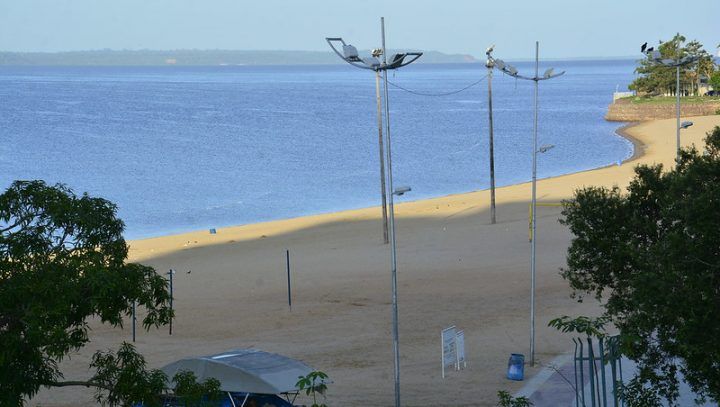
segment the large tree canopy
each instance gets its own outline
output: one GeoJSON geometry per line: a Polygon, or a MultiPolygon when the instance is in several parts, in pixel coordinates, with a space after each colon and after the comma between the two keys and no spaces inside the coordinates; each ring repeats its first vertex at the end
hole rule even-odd
{"type": "Polygon", "coordinates": [[[122,234],[124,225],[116,216],[116,206],[104,199],[76,195],[63,185],[49,186],[41,181],[16,181],[0,198],[0,406],[21,405],[23,398],[32,396],[43,386],[62,385],[58,362],[71,351],[77,350],[89,342],[87,321],[91,316],[114,326],[122,325],[123,317],[130,314],[133,301],[147,310],[143,323],[146,328],[168,323],[173,314],[168,306],[169,296],[165,280],[150,267],[126,262],[128,248],[122,234]]]}
{"type": "MultiPolygon", "coordinates": [[[[700,88],[700,81],[702,77],[709,78],[715,71],[715,65],[712,55],[708,53],[698,41],[694,40],[685,44],[686,38],[678,33],[670,41],[662,42],[656,46],[663,59],[678,59],[688,56],[697,57],[697,62],[681,67],[681,95],[697,94],[700,88]]],[[[629,88],[645,94],[657,95],[664,94],[676,94],[676,68],[663,66],[644,58],[640,60],[635,72],[640,75],[630,84],[629,88]]]]}
{"type": "Polygon", "coordinates": [[[574,236],[568,252],[567,267],[561,272],[578,297],[589,294],[604,302],[605,313],[620,331],[625,354],[640,364],[640,381],[651,384],[665,397],[672,400],[677,396],[676,369],[680,370],[695,392],[719,401],[720,395],[720,127],[716,127],[707,137],[705,153],[700,153],[694,149],[683,151],[675,170],[664,171],[661,165],[636,167],[636,176],[624,194],[619,188],[590,187],[577,191],[573,199],[565,202],[562,222],[568,226],[574,236]]]}

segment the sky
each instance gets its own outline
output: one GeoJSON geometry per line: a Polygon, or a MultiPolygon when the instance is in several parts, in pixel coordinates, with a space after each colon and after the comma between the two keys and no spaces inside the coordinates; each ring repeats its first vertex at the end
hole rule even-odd
{"type": "Polygon", "coordinates": [[[0,0],[0,51],[38,51],[47,52],[110,49],[156,49],[303,50],[328,50],[324,37],[341,36],[360,49],[380,47],[380,17],[385,16],[388,48],[429,50],[482,56],[487,45],[496,44],[495,57],[510,59],[533,58],[535,41],[540,41],[541,58],[563,58],[637,56],[642,42],[656,43],[661,39],[669,39],[677,32],[703,43],[708,51],[717,54],[716,46],[720,43],[720,0],[547,0],[541,1],[431,0],[254,0],[0,0]]]}

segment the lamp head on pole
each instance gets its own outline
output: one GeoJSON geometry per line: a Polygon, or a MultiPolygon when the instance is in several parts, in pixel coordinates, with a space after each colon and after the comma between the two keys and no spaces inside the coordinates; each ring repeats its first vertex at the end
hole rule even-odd
{"type": "Polygon", "coordinates": [[[555,145],[544,145],[540,147],[539,148],[537,152],[540,153],[545,153],[555,147],[555,145]]]}
{"type": "Polygon", "coordinates": [[[393,195],[400,196],[404,195],[406,193],[411,191],[412,190],[411,187],[407,186],[402,186],[404,187],[398,187],[393,191],[393,195]]]}
{"type": "Polygon", "coordinates": [[[692,126],[693,126],[694,123],[691,121],[685,121],[680,124],[680,129],[686,129],[692,126]]]}
{"type": "Polygon", "coordinates": [[[382,49],[374,48],[371,52],[371,56],[365,57],[361,57],[356,47],[346,43],[341,37],[327,37],[326,40],[332,49],[341,59],[354,66],[360,68],[378,71],[395,69],[406,66],[415,61],[422,56],[422,52],[408,52],[395,54],[390,57],[387,64],[382,64],[378,58],[383,55],[382,49]]]}

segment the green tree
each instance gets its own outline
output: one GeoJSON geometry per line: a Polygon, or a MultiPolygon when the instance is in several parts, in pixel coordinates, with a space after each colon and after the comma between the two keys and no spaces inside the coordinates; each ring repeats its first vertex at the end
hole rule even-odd
{"type": "Polygon", "coordinates": [[[83,385],[96,388],[95,400],[102,405],[119,406],[129,406],[135,403],[142,403],[146,407],[158,407],[162,405],[160,398],[161,393],[165,390],[167,377],[161,370],[147,370],[145,358],[135,350],[134,345],[124,342],[116,353],[99,351],[93,356],[90,367],[96,369],[95,375],[86,382],[70,382],[70,384],[83,385]]]}
{"type": "Polygon", "coordinates": [[[296,386],[300,391],[305,391],[306,395],[312,396],[313,400],[311,407],[327,407],[324,403],[318,404],[317,399],[317,395],[321,395],[324,399],[327,388],[326,381],[328,375],[321,371],[314,371],[305,376],[299,376],[296,386]]]}
{"type": "Polygon", "coordinates": [[[607,335],[605,328],[606,324],[612,320],[609,317],[603,316],[596,318],[592,318],[584,316],[573,318],[569,316],[563,316],[552,320],[548,324],[548,326],[553,327],[564,333],[573,333],[584,334],[588,337],[600,339],[605,338],[607,335]]]}
{"type": "MultiPolygon", "coordinates": [[[[643,58],[637,63],[639,64],[635,71],[640,76],[629,85],[630,89],[642,93],[657,95],[664,93],[674,92],[676,85],[676,68],[663,66],[652,62],[647,58],[643,58]]],[[[678,33],[670,41],[662,42],[656,46],[662,57],[662,58],[675,59],[684,57],[685,53],[682,46],[686,38],[678,33]]]]}
{"type": "Polygon", "coordinates": [[[707,135],[704,154],[692,149],[682,151],[676,169],[664,171],[661,165],[637,167],[635,177],[624,194],[619,188],[590,187],[576,191],[574,198],[564,203],[562,223],[568,226],[574,236],[567,255],[567,268],[562,270],[562,276],[568,280],[574,295],[581,301],[585,295],[592,295],[603,303],[606,315],[620,331],[622,352],[639,364],[638,382],[650,385],[668,400],[676,400],[678,385],[675,373],[680,370],[695,393],[720,401],[720,311],[720,202],[720,126],[707,135]]]}
{"type": "Polygon", "coordinates": [[[532,407],[533,403],[526,397],[520,397],[514,398],[509,392],[505,391],[498,391],[498,407],[532,407]]]}
{"type": "Polygon", "coordinates": [[[696,62],[686,72],[686,76],[691,86],[691,90],[694,95],[699,95],[702,77],[710,78],[715,70],[715,65],[713,57],[703,48],[702,44],[695,40],[693,40],[686,45],[685,50],[687,55],[697,58],[696,62]]]}
{"type": "Polygon", "coordinates": [[[177,398],[184,403],[185,407],[208,406],[212,406],[219,405],[219,401],[222,397],[222,393],[220,388],[221,384],[216,378],[209,378],[201,383],[197,382],[197,379],[194,373],[190,371],[181,371],[174,376],[173,381],[175,384],[174,393],[177,398]]]}
{"type": "MultiPolygon", "coordinates": [[[[172,316],[166,280],[151,267],[126,262],[128,247],[122,236],[124,225],[116,216],[116,206],[104,199],[76,195],[64,185],[49,186],[41,181],[15,181],[0,197],[0,406],[22,406],[24,398],[32,397],[43,386],[60,386],[77,383],[62,381],[63,376],[57,365],[68,353],[82,348],[88,341],[88,319],[92,317],[113,326],[122,326],[123,316],[130,316],[133,301],[146,309],[145,328],[167,324],[172,316]]],[[[101,367],[105,356],[100,355],[92,362],[101,367]]],[[[126,349],[121,349],[126,357],[130,357],[126,349]]],[[[155,384],[157,377],[150,377],[150,381],[155,384]]],[[[123,361],[123,354],[114,357],[123,361]]],[[[112,386],[104,383],[105,390],[112,386]]]]}
{"type": "Polygon", "coordinates": [[[712,75],[709,82],[713,89],[717,91],[720,91],[720,71],[715,71],[712,75]]]}
{"type": "MultiPolygon", "coordinates": [[[[703,47],[701,43],[695,40],[689,42],[685,45],[686,38],[678,33],[669,41],[660,43],[657,48],[663,59],[679,59],[689,56],[697,58],[697,62],[681,67],[681,92],[684,88],[689,93],[697,94],[700,86],[700,80],[702,76],[710,76],[716,70],[713,58],[703,47]]],[[[664,66],[653,62],[646,57],[638,62],[638,66],[635,71],[640,76],[630,84],[629,88],[643,94],[653,95],[668,94],[676,95],[676,68],[664,66]]]]}

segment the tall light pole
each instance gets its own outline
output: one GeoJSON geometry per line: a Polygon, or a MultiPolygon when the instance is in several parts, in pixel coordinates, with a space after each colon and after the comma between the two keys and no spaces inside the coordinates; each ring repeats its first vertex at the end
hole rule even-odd
{"type": "Polygon", "coordinates": [[[644,43],[641,48],[641,52],[645,54],[650,62],[656,65],[660,65],[668,67],[675,67],[676,71],[676,162],[679,161],[681,147],[680,134],[681,128],[682,130],[680,119],[681,113],[680,96],[681,92],[680,87],[680,68],[693,63],[697,61],[699,57],[691,56],[680,57],[678,44],[678,55],[674,58],[662,58],[661,52],[651,47],[646,49],[647,43],[644,43]]]}
{"type": "Polygon", "coordinates": [[[405,66],[417,60],[423,53],[413,52],[394,54],[388,63],[386,48],[384,16],[381,20],[381,32],[382,46],[381,50],[382,62],[378,60],[378,53],[374,51],[372,56],[367,58],[360,58],[356,48],[344,42],[342,38],[326,38],[326,40],[335,53],[348,63],[360,68],[374,70],[377,74],[383,72],[385,108],[385,163],[387,167],[385,174],[386,187],[382,191],[388,195],[388,231],[391,248],[391,276],[393,340],[394,368],[394,384],[395,406],[400,407],[400,368],[399,345],[399,325],[397,287],[397,254],[395,234],[394,201],[394,195],[402,195],[410,190],[408,187],[393,189],[392,159],[391,148],[389,97],[387,71],[405,66]],[[342,44],[343,54],[334,46],[338,43],[342,44]]]}
{"type": "Polygon", "coordinates": [[[492,97],[492,75],[495,62],[492,56],[494,45],[486,49],[486,57],[487,55],[486,65],[488,72],[488,103],[489,125],[489,155],[490,177],[490,202],[491,224],[496,224],[495,184],[494,163],[494,146],[492,97]]]}
{"type": "MultiPolygon", "coordinates": [[[[383,236],[383,240],[385,244],[389,244],[388,231],[388,220],[387,211],[385,163],[383,143],[383,124],[382,101],[380,90],[380,79],[381,81],[380,71],[375,70],[376,88],[377,115],[378,133],[378,137],[380,172],[381,195],[382,199],[383,236]]],[[[373,50],[373,57],[377,58],[378,54],[377,50],[373,50]]]]}
{"type": "Polygon", "coordinates": [[[531,366],[535,365],[535,297],[536,275],[536,190],[537,168],[537,153],[544,153],[553,146],[543,146],[539,150],[537,144],[538,122],[538,94],[539,82],[555,78],[564,74],[566,72],[555,73],[552,68],[546,70],[543,76],[539,76],[539,42],[536,41],[535,73],[533,77],[519,75],[518,70],[514,67],[505,63],[501,60],[494,60],[495,66],[503,72],[518,79],[529,80],[534,82],[534,108],[533,131],[532,170],[532,179],[531,220],[532,230],[530,271],[531,275],[530,312],[530,358],[531,366]]]}
{"type": "MultiPolygon", "coordinates": [[[[380,74],[390,69],[396,69],[407,65],[418,59],[423,53],[411,52],[396,54],[392,55],[390,64],[387,63],[387,59],[384,48],[378,49],[373,49],[371,56],[361,58],[356,48],[338,37],[327,37],[326,40],[334,52],[342,59],[348,63],[356,67],[375,71],[378,135],[381,193],[383,225],[383,239],[385,244],[389,243],[388,229],[387,188],[386,184],[384,144],[383,139],[383,132],[382,103],[380,91],[380,74]],[[382,55],[383,57],[383,63],[377,58],[382,55]],[[335,46],[340,44],[342,52],[335,46]]],[[[385,92],[387,95],[387,79],[385,74],[385,92]]],[[[389,111],[386,105],[386,112],[389,111]]]]}

